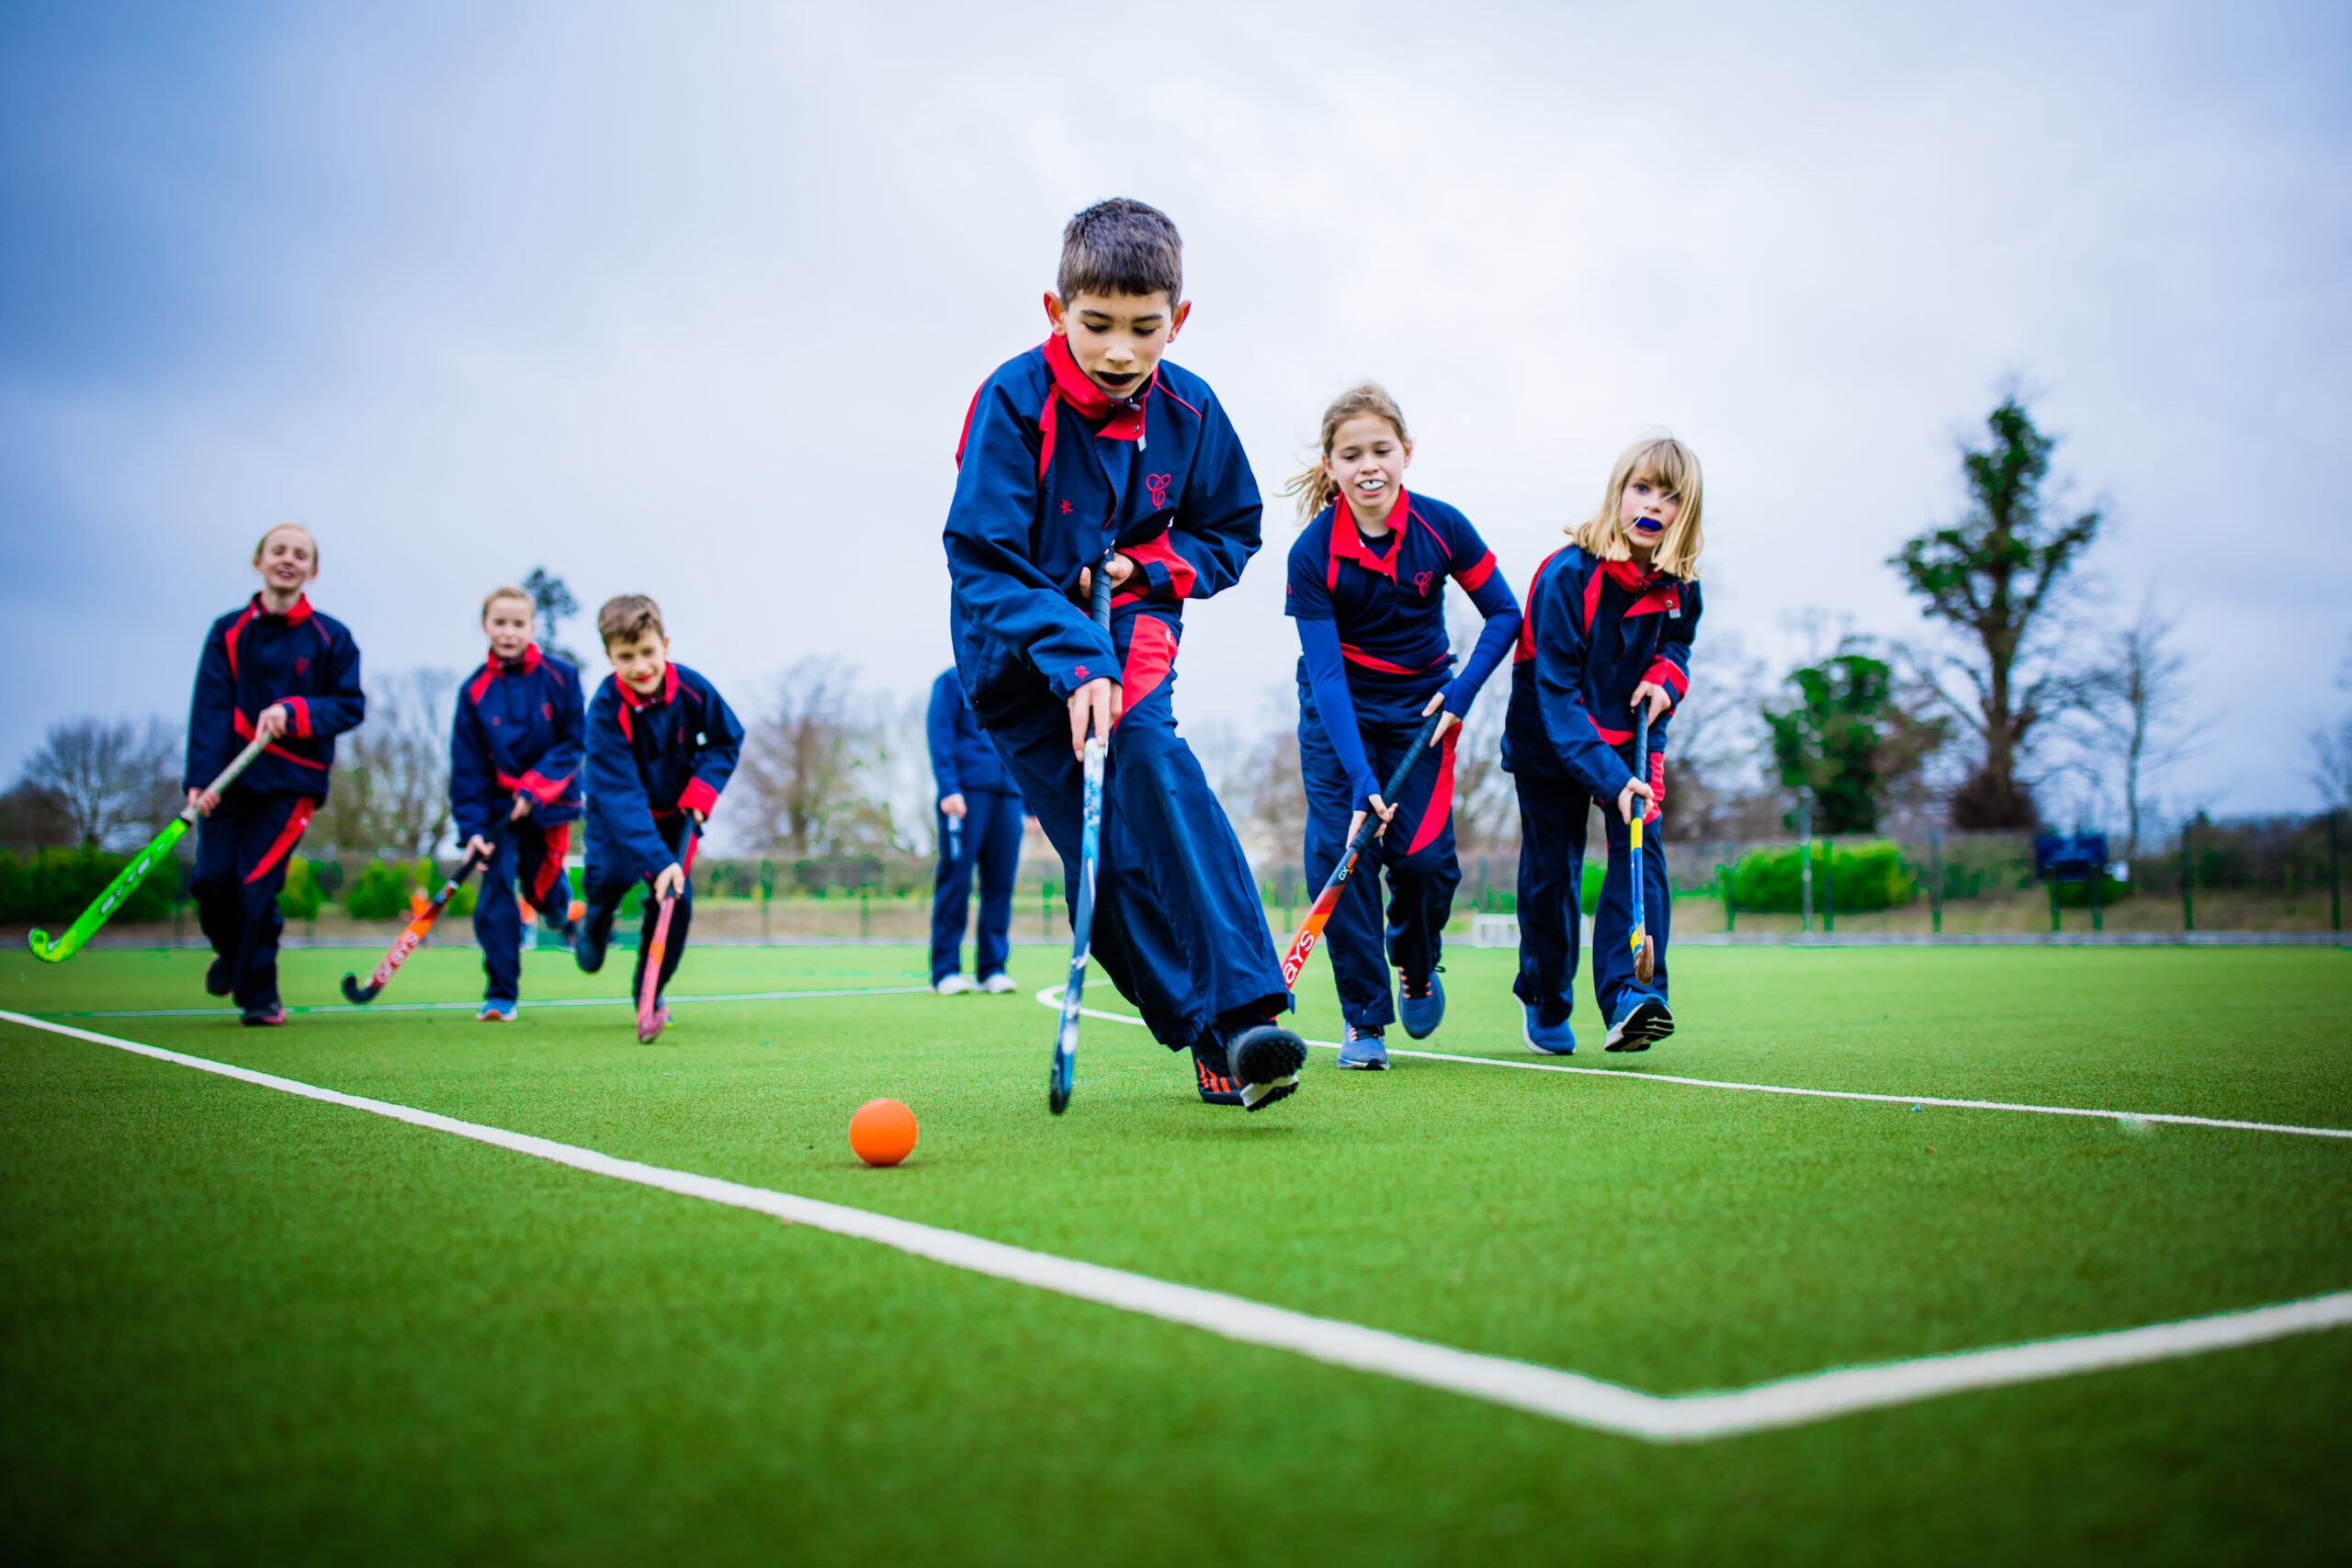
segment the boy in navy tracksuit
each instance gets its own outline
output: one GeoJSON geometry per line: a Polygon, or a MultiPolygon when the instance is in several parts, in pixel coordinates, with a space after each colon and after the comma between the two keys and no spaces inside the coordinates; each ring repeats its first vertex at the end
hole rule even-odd
{"type": "Polygon", "coordinates": [[[233,997],[248,1027],[283,1024],[286,1017],[277,987],[277,952],[283,921],[277,905],[289,855],[327,792],[335,736],[358,726],[366,713],[358,651],[346,627],[312,609],[302,590],[318,575],[318,547],[306,527],[289,523],[269,530],[255,549],[254,563],[265,586],[243,608],[220,617],[209,633],[193,692],[183,784],[189,801],[202,816],[193,887],[203,930],[217,954],[205,977],[209,993],[233,997]],[[214,795],[207,785],[254,738],[264,733],[274,739],[224,795],[214,795]]]}
{"type": "Polygon", "coordinates": [[[484,600],[481,624],[491,644],[486,663],[459,688],[453,722],[449,794],[455,823],[468,854],[485,859],[473,921],[487,978],[481,1021],[513,1021],[517,1015],[522,925],[515,886],[549,928],[570,934],[571,890],[564,865],[574,821],[582,813],[582,701],[578,672],[568,663],[546,655],[532,639],[536,604],[524,590],[503,586],[484,600]]]}
{"type": "Polygon", "coordinates": [[[1640,1050],[1672,1032],[1666,956],[1671,912],[1663,847],[1645,832],[1643,859],[1645,917],[1657,964],[1649,984],[1638,981],[1629,943],[1631,930],[1629,826],[1638,801],[1645,824],[1657,818],[1664,796],[1663,756],[1670,714],[1688,690],[1690,644],[1700,615],[1701,471],[1694,454],[1669,436],[1639,441],[1618,458],[1600,512],[1572,531],[1574,542],[1539,564],[1529,588],[1503,746],[1503,766],[1513,773],[1523,819],[1517,906],[1521,967],[1514,989],[1523,1005],[1525,1039],[1538,1052],[1566,1055],[1576,1048],[1569,1024],[1577,960],[1581,877],[1589,807],[1601,806],[1608,840],[1607,870],[1593,924],[1595,993],[1608,1028],[1607,1050],[1640,1050]],[[1633,759],[1634,706],[1646,703],[1651,716],[1647,758],[1633,759]]]}
{"type": "Polygon", "coordinates": [[[1456,726],[1520,630],[1519,605],[1469,520],[1445,502],[1406,492],[1401,479],[1412,450],[1401,412],[1384,389],[1367,382],[1335,399],[1321,420],[1320,459],[1293,483],[1309,520],[1291,551],[1285,604],[1300,636],[1298,741],[1308,807],[1305,850],[1308,885],[1321,886],[1368,811],[1385,823],[1341,893],[1325,931],[1346,1029],[1339,1066],[1380,1070],[1388,1065],[1382,1033],[1393,1018],[1388,966],[1397,969],[1405,1029],[1416,1040],[1433,1033],[1444,1015],[1444,993],[1437,974],[1442,932],[1460,878],[1451,819],[1456,726]],[[1442,603],[1448,579],[1459,582],[1485,618],[1481,633],[1459,676],[1454,676],[1442,603]],[[1444,711],[1396,801],[1380,795],[1430,716],[1444,711]],[[1385,864],[1389,893],[1384,941],[1378,869],[1385,864]]]}
{"type": "Polygon", "coordinates": [[[957,668],[976,713],[1075,882],[1080,847],[1081,751],[1090,733],[1109,740],[1092,953],[1164,1045],[1191,1052],[1203,1099],[1260,1110],[1294,1091],[1305,1043],[1274,1021],[1290,1004],[1250,870],[1198,762],[1176,730],[1170,700],[1183,600],[1207,597],[1233,584],[1260,543],[1261,497],[1236,434],[1208,387],[1159,357],[1191,308],[1182,300],[1181,239],[1166,216],[1140,203],[1114,199],[1080,212],[1066,229],[1057,291],[1045,299],[1052,335],[999,368],[979,389],[967,415],[956,492],[944,529],[957,668]],[[1094,570],[1114,582],[1113,626],[1102,631],[1087,610],[1094,570]]]}
{"type": "Polygon", "coordinates": [[[1016,989],[1006,972],[1012,903],[1023,833],[1025,807],[992,744],[980,733],[956,671],[951,667],[935,680],[927,712],[927,739],[936,789],[940,858],[935,882],[931,964],[933,988],[945,996],[978,989],[994,995],[1016,989]],[[974,979],[960,973],[960,950],[967,918],[972,877],[977,866],[982,885],[974,979]]]}
{"type": "Polygon", "coordinates": [[[735,716],[707,679],[670,660],[658,604],[644,595],[624,595],[609,601],[598,611],[598,628],[615,671],[601,684],[587,711],[585,742],[589,834],[584,875],[586,909],[574,941],[578,967],[593,975],[601,968],[618,905],[639,881],[650,881],[631,993],[641,996],[646,958],[662,896],[675,894],[676,901],[657,987],[656,1024],[667,1023],[667,1009],[658,1002],[683,954],[691,923],[691,894],[687,870],[695,829],[707,819],[737,764],[744,731],[735,716]]]}

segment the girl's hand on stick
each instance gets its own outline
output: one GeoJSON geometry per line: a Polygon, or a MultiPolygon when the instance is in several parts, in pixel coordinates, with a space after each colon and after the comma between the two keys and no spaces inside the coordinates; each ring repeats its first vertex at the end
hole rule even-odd
{"type": "Polygon", "coordinates": [[[1630,826],[1634,819],[1634,799],[1638,795],[1643,802],[1643,812],[1645,817],[1648,804],[1654,797],[1650,786],[1638,779],[1631,779],[1620,793],[1617,805],[1622,819],[1630,826]]]}
{"type": "MultiPolygon", "coordinates": [[[[1462,722],[1460,717],[1449,712],[1440,721],[1431,734],[1428,748],[1434,750],[1441,746],[1449,730],[1458,727],[1462,722]]],[[[1421,712],[1424,717],[1444,706],[1445,693],[1441,691],[1432,694],[1421,712]]]]}

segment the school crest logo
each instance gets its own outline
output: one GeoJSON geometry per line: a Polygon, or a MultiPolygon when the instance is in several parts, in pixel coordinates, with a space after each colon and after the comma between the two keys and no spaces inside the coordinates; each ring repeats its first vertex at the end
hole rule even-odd
{"type": "Polygon", "coordinates": [[[294,661],[294,668],[297,674],[306,673],[311,659],[307,656],[299,656],[294,661]]]}
{"type": "Polygon", "coordinates": [[[1424,570],[1416,574],[1414,581],[1417,592],[1423,597],[1427,597],[1430,592],[1433,573],[1428,570],[1424,570]]]}
{"type": "Polygon", "coordinates": [[[1172,475],[1169,474],[1146,475],[1145,482],[1149,494],[1151,505],[1155,510],[1163,508],[1169,505],[1167,492],[1172,479],[1172,475]]]}
{"type": "Polygon", "coordinates": [[[1069,514],[1074,511],[1074,504],[1070,501],[1065,500],[1060,502],[1059,511],[1064,514],[1069,514]]]}

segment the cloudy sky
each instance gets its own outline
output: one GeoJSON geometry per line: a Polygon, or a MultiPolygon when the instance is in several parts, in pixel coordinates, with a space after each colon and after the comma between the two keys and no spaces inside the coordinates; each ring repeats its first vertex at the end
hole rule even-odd
{"type": "MultiPolygon", "coordinates": [[[[2094,573],[2118,612],[2151,587],[2179,614],[2211,740],[2169,791],[2233,812],[2312,806],[2300,737],[2352,701],[2336,684],[2351,635],[2352,12],[2336,6],[969,6],[9,4],[0,11],[0,599],[28,670],[0,706],[0,767],[12,771],[59,717],[181,712],[204,626],[249,592],[252,540],[275,519],[305,519],[323,541],[317,603],[354,626],[372,671],[474,662],[480,592],[544,562],[584,601],[650,591],[667,609],[678,653],[752,710],[796,660],[837,653],[876,685],[913,693],[947,660],[939,536],[960,415],[987,371],[1038,339],[1062,220],[1105,194],[1149,198],[1182,224],[1194,314],[1174,355],[1219,389],[1270,493],[1297,464],[1327,398],[1365,375],[1386,381],[1417,427],[1412,485],[1464,507],[1521,584],[1633,435],[1665,425],[1707,464],[1709,630],[1784,663],[1808,608],[1897,637],[1922,628],[1884,560],[1902,538],[1958,508],[1954,450],[2013,378],[2028,393],[2079,500],[2112,508],[2094,573]]],[[[1295,654],[1278,581],[1291,519],[1270,511],[1268,549],[1238,591],[1192,615],[1179,713],[1253,726],[1295,654]]]]}

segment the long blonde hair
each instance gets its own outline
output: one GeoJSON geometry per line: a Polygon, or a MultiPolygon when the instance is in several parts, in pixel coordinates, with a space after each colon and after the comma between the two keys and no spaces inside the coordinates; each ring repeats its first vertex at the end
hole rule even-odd
{"type": "Polygon", "coordinates": [[[1652,569],[1684,581],[1696,580],[1704,540],[1702,526],[1702,481],[1700,462],[1691,449],[1672,435],[1644,437],[1627,447],[1614,462],[1599,510],[1592,516],[1566,529],[1575,544],[1597,559],[1631,559],[1632,552],[1618,519],[1624,489],[1637,478],[1645,478],[1680,499],[1679,511],[1653,552],[1652,569]]]}
{"type": "Polygon", "coordinates": [[[1340,425],[1360,415],[1374,415],[1390,423],[1400,443],[1409,446],[1410,438],[1401,412],[1385,388],[1368,380],[1344,391],[1329,405],[1322,417],[1316,461],[1294,477],[1281,493],[1296,496],[1300,523],[1310,521],[1336,500],[1339,488],[1325,468],[1340,425]]]}

